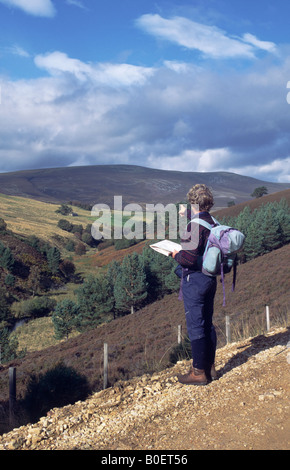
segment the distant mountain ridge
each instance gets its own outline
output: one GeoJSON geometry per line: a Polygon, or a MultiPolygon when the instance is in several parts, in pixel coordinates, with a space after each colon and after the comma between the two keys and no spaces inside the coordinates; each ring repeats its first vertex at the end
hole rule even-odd
{"type": "Polygon", "coordinates": [[[76,201],[92,204],[103,203],[112,204],[114,196],[122,196],[124,204],[131,203],[145,204],[150,203],[175,203],[185,199],[188,189],[196,183],[205,183],[213,189],[216,207],[226,207],[229,200],[238,203],[249,200],[254,189],[260,186],[266,186],[269,194],[290,188],[290,183],[279,183],[267,182],[246,176],[228,172],[208,172],[204,173],[175,171],[155,169],[132,165],[95,165],[93,166],[67,167],[27,170],[0,174],[0,192],[9,195],[26,197],[52,203],[76,201]]]}

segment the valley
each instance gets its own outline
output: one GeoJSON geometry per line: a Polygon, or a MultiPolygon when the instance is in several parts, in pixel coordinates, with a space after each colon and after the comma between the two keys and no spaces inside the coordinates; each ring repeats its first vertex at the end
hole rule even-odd
{"type": "MultiPolygon", "coordinates": [[[[106,341],[109,346],[109,384],[113,385],[120,380],[128,380],[143,374],[150,374],[172,366],[170,356],[177,346],[177,331],[180,324],[184,341],[186,337],[186,328],[182,303],[178,299],[178,291],[174,291],[140,308],[132,315],[120,315],[114,321],[112,316],[103,323],[85,332],[74,331],[67,340],[55,340],[51,315],[33,319],[20,327],[15,334],[21,350],[27,348],[25,355],[0,365],[0,406],[5,415],[7,408],[7,369],[12,365],[16,367],[20,378],[17,388],[17,398],[21,401],[25,395],[29,380],[32,375],[44,374],[60,363],[85,378],[90,393],[101,390],[103,382],[103,346],[106,341]]],[[[0,235],[0,241],[9,246],[15,255],[21,255],[23,266],[29,272],[34,264],[45,263],[32,245],[28,248],[27,241],[35,237],[60,250],[61,260],[68,260],[75,265],[74,278],[54,278],[50,288],[38,293],[36,297],[47,297],[57,302],[66,299],[76,300],[76,290],[91,276],[102,276],[113,261],[122,262],[126,256],[136,253],[141,255],[149,240],[144,240],[132,246],[117,250],[113,244],[104,247],[86,245],[84,253],[79,254],[67,249],[68,243],[82,240],[75,233],[62,230],[58,225],[60,219],[66,219],[72,224],[81,225],[84,229],[94,221],[90,211],[75,205],[71,206],[75,216],[64,216],[57,212],[60,202],[45,201],[27,197],[0,194],[0,217],[8,225],[0,235]]],[[[289,245],[286,245],[239,265],[236,292],[231,293],[231,274],[226,278],[226,307],[222,307],[222,287],[219,282],[215,305],[215,324],[218,331],[219,347],[223,347],[226,341],[225,328],[225,316],[231,316],[232,340],[239,340],[265,331],[265,305],[269,305],[272,325],[287,328],[289,311],[289,245]]],[[[247,206],[253,211],[265,204],[284,200],[290,205],[290,189],[278,192],[237,204],[231,207],[219,209],[214,212],[216,218],[235,217],[247,206]]],[[[15,304],[19,301],[33,299],[31,283],[27,284],[25,275],[18,279],[14,287],[7,284],[7,271],[1,267],[1,281],[6,293],[15,304]]]]}

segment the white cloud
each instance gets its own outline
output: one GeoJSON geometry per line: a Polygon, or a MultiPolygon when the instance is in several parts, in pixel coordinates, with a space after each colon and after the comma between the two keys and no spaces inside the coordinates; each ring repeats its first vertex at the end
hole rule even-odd
{"type": "Polygon", "coordinates": [[[24,49],[20,46],[16,44],[15,44],[9,47],[3,48],[3,51],[6,53],[12,54],[18,56],[26,58],[30,58],[30,54],[24,49]]]}
{"type": "Polygon", "coordinates": [[[225,148],[217,149],[195,150],[185,150],[178,155],[170,156],[159,156],[151,154],[147,162],[153,167],[165,170],[185,171],[192,172],[205,172],[218,171],[226,167],[231,158],[231,154],[229,150],[225,148]]]}
{"type": "Polygon", "coordinates": [[[178,73],[183,73],[193,69],[193,65],[189,64],[183,62],[173,61],[166,60],[165,62],[164,60],[164,64],[167,68],[172,70],[178,73]]]}
{"type": "Polygon", "coordinates": [[[210,26],[198,23],[182,17],[175,17],[170,19],[166,19],[157,14],[147,14],[140,17],[137,21],[137,25],[149,33],[161,38],[185,47],[189,49],[196,49],[208,56],[215,58],[235,57],[240,56],[250,58],[254,57],[252,46],[235,39],[226,36],[225,32],[214,26],[210,26]]]}
{"type": "Polygon", "coordinates": [[[44,55],[39,55],[35,57],[35,63],[38,67],[46,70],[53,75],[60,75],[67,73],[74,75],[79,80],[84,82],[88,80],[91,80],[97,83],[112,86],[120,85],[121,86],[140,85],[144,84],[148,77],[152,76],[154,73],[154,69],[145,67],[141,67],[128,64],[118,64],[106,63],[88,64],[76,59],[71,58],[62,52],[57,51],[44,55]]]}
{"type": "MultiPolygon", "coordinates": [[[[250,176],[256,175],[254,176],[259,179],[264,179],[268,180],[270,177],[272,181],[274,181],[286,183],[290,183],[290,157],[283,159],[275,159],[267,164],[256,165],[254,164],[235,168],[235,172],[250,176]]],[[[233,171],[233,169],[229,169],[229,171],[233,171]]]]}
{"type": "Polygon", "coordinates": [[[290,145],[289,126],[290,108],[286,100],[287,91],[286,84],[290,76],[290,59],[286,59],[278,65],[276,61],[271,65],[267,59],[263,67],[261,61],[252,64],[251,69],[241,74],[229,68],[223,74],[195,65],[171,61],[153,69],[123,64],[86,63],[69,57],[60,51],[35,57],[35,63],[47,72],[48,76],[32,80],[10,80],[0,77],[1,99],[0,153],[1,171],[57,166],[114,163],[128,163],[180,171],[229,171],[281,182],[289,181],[289,151],[290,145]]]}
{"type": "Polygon", "coordinates": [[[252,59],[255,57],[255,49],[262,49],[273,53],[275,49],[275,44],[270,42],[261,41],[251,34],[245,34],[241,39],[237,37],[231,37],[224,31],[215,26],[210,26],[193,21],[183,17],[174,17],[170,19],[166,19],[157,14],[145,14],[136,21],[137,26],[158,38],[166,40],[187,48],[187,49],[198,50],[206,56],[216,59],[242,57],[252,59]]]}
{"type": "Polygon", "coordinates": [[[26,13],[36,16],[49,17],[53,17],[56,12],[53,4],[51,0],[0,0],[0,2],[10,7],[14,7],[18,8],[22,10],[26,13]]]}
{"type": "Polygon", "coordinates": [[[72,5],[84,10],[87,10],[86,6],[84,6],[84,5],[81,1],[77,0],[66,0],[66,2],[68,5],[72,5]]]}
{"type": "Polygon", "coordinates": [[[261,49],[272,53],[276,52],[276,46],[273,42],[265,41],[258,40],[254,35],[247,33],[243,35],[243,40],[248,43],[251,44],[259,49],[261,49]]]}

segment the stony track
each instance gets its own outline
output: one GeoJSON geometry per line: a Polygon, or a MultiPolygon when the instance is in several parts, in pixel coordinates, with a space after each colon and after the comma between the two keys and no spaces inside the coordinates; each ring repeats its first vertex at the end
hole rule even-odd
{"type": "Polygon", "coordinates": [[[289,329],[277,329],[268,333],[226,346],[218,350],[216,366],[221,378],[204,387],[184,386],[178,383],[175,375],[188,371],[189,361],[181,361],[173,367],[151,376],[147,375],[118,383],[106,390],[94,394],[85,401],[57,409],[52,410],[36,424],[24,426],[0,436],[0,450],[157,450],[236,450],[240,449],[267,450],[288,450],[290,433],[289,406],[289,372],[290,366],[289,329]]]}

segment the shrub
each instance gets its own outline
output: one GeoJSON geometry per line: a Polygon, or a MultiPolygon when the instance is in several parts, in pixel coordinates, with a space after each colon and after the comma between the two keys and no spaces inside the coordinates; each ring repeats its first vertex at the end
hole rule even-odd
{"type": "Polygon", "coordinates": [[[5,329],[0,329],[0,333],[1,355],[1,362],[4,363],[8,362],[16,358],[17,356],[18,340],[14,337],[10,336],[9,331],[7,328],[3,328],[5,329]]]}
{"type": "Polygon", "coordinates": [[[15,278],[12,274],[8,274],[5,278],[5,284],[9,287],[13,287],[15,284],[15,278]]]}
{"type": "Polygon", "coordinates": [[[13,307],[15,317],[21,318],[25,318],[29,317],[36,318],[46,316],[53,310],[56,304],[55,300],[48,297],[43,296],[41,297],[35,297],[31,299],[25,300],[20,303],[15,304],[14,309],[13,307]]]}
{"type": "Polygon", "coordinates": [[[73,226],[70,222],[65,219],[60,219],[57,225],[58,225],[58,227],[65,231],[70,232],[72,231],[73,227],[73,226]]]}
{"type": "Polygon", "coordinates": [[[76,318],[79,312],[79,307],[72,300],[66,299],[57,304],[53,314],[52,319],[54,325],[55,331],[55,339],[62,339],[66,336],[67,340],[69,335],[75,326],[76,322],[76,318]]]}
{"type": "Polygon", "coordinates": [[[11,270],[13,266],[15,261],[12,253],[9,247],[5,247],[0,241],[0,266],[4,268],[4,269],[11,270]]]}
{"type": "Polygon", "coordinates": [[[84,244],[80,242],[76,245],[75,249],[75,253],[78,255],[84,255],[86,252],[86,248],[84,244]]]}
{"type": "Polygon", "coordinates": [[[0,232],[4,233],[5,231],[6,233],[7,225],[3,218],[0,218],[0,232]]]}
{"type": "Polygon", "coordinates": [[[58,363],[54,368],[43,374],[36,375],[32,375],[28,384],[25,396],[23,401],[23,405],[32,422],[36,422],[50,410],[55,407],[63,407],[69,404],[72,404],[79,400],[84,400],[90,391],[86,377],[79,374],[71,367],[66,366],[62,363],[58,363]]]}
{"type": "Polygon", "coordinates": [[[68,215],[72,213],[72,207],[71,207],[66,204],[63,204],[54,212],[59,213],[63,215],[68,215]]]}
{"type": "Polygon", "coordinates": [[[172,364],[174,364],[181,360],[190,360],[192,356],[191,348],[191,344],[189,338],[186,336],[182,342],[173,348],[173,350],[171,351],[169,359],[172,364]]]}

